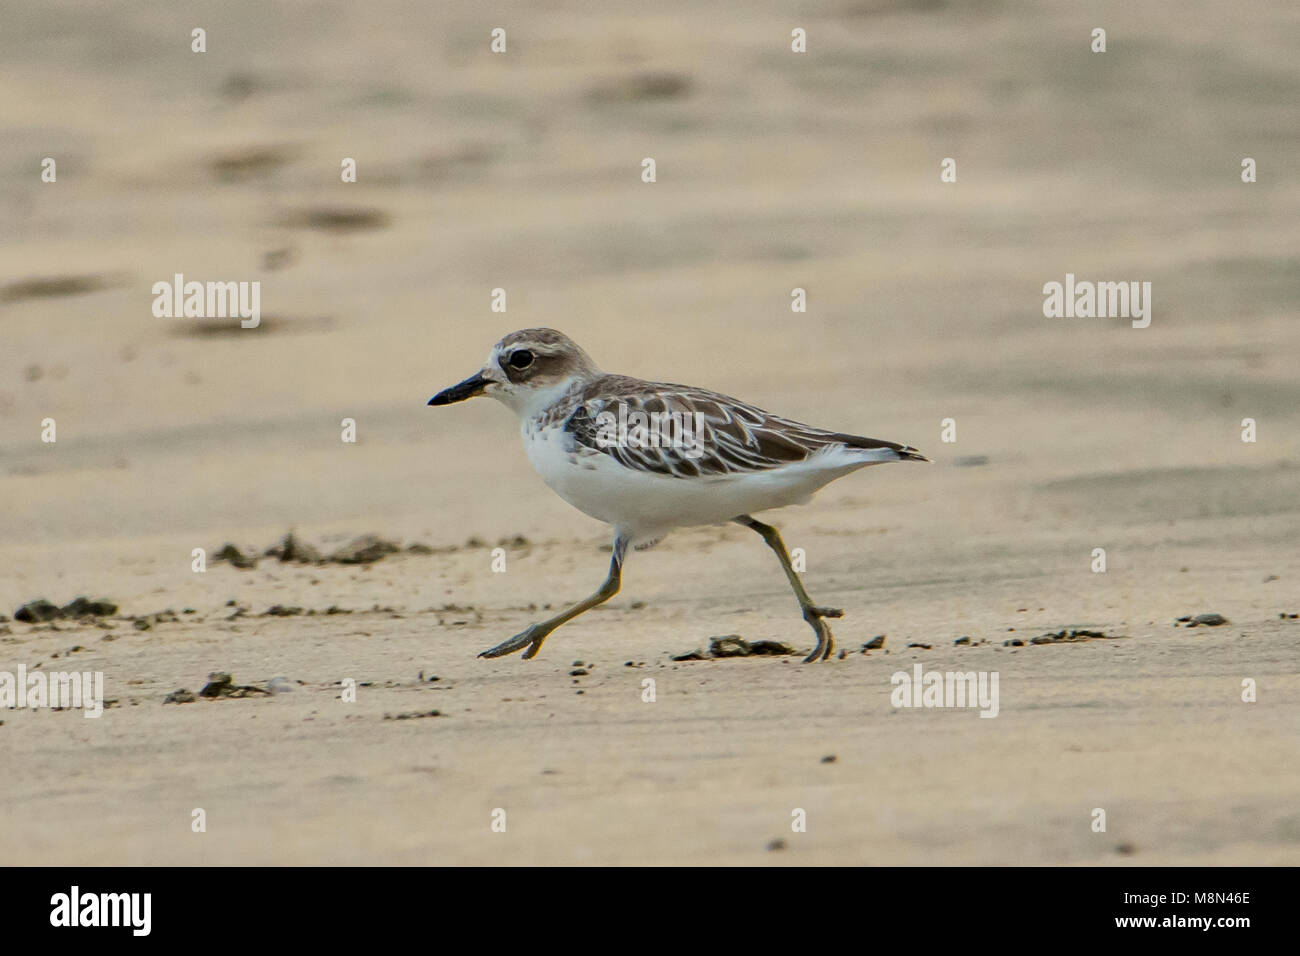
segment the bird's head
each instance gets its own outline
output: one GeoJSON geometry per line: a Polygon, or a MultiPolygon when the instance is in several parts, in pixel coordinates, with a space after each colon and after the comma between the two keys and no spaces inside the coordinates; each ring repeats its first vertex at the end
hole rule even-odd
{"type": "Polygon", "coordinates": [[[465,380],[438,393],[429,400],[428,405],[446,405],[465,400],[481,394],[496,398],[523,416],[548,404],[578,381],[589,380],[601,373],[583,350],[564,334],[548,328],[532,328],[510,333],[494,345],[486,363],[481,370],[465,380]]]}

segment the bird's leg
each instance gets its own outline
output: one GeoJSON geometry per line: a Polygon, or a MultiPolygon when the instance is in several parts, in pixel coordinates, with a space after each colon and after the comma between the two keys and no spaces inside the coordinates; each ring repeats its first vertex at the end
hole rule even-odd
{"type": "Polygon", "coordinates": [[[533,624],[520,633],[496,646],[479,654],[483,658],[494,658],[506,655],[527,647],[523,659],[530,659],[536,655],[548,635],[563,624],[593,607],[606,601],[620,590],[621,570],[628,545],[629,539],[621,534],[616,534],[609,570],[606,578],[598,590],[585,599],[559,614],[544,621],[533,624]]]}
{"type": "Polygon", "coordinates": [[[813,651],[804,659],[805,663],[828,658],[833,648],[833,635],[824,618],[839,618],[844,613],[840,609],[817,606],[813,602],[792,566],[788,553],[778,530],[774,527],[760,522],[748,515],[741,515],[732,520],[756,531],[776,554],[801,607],[803,617],[813,629],[817,636],[817,644],[813,651]]]}

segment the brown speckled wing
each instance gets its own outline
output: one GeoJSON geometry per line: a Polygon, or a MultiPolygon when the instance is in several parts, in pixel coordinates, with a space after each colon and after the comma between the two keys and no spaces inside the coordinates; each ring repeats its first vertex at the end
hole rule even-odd
{"type": "Polygon", "coordinates": [[[893,449],[902,457],[913,457],[914,450],[903,445],[819,429],[776,416],[761,409],[717,393],[686,386],[646,382],[622,376],[602,376],[571,397],[564,428],[579,446],[608,455],[629,469],[672,477],[716,477],[769,470],[802,461],[827,446],[838,445],[863,449],[893,449]],[[660,427],[637,434],[635,412],[643,413],[660,427]],[[617,422],[629,422],[626,441],[617,427],[617,422]],[[669,422],[666,442],[662,423],[669,422]]]}

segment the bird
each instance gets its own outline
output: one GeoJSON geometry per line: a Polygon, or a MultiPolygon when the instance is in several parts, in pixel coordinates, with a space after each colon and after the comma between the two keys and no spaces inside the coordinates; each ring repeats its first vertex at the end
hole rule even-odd
{"type": "Polygon", "coordinates": [[[753,514],[809,501],[813,493],[834,480],[868,466],[895,461],[931,461],[912,446],[805,425],[711,390],[606,373],[567,335],[547,327],[513,331],[495,344],[481,370],[432,396],[427,405],[446,406],[483,395],[499,400],[518,416],[527,457],[546,485],[578,510],[613,527],[612,555],[606,578],[595,592],[567,609],[480,653],[479,658],[496,658],[523,650],[523,659],[534,658],[552,631],[618,593],[628,550],[650,547],[676,528],[736,522],[758,533],[776,556],[818,643],[803,662],[828,659],[835,644],[827,619],[842,617],[842,609],[816,605],[807,593],[777,528],[753,518],[753,514]]]}

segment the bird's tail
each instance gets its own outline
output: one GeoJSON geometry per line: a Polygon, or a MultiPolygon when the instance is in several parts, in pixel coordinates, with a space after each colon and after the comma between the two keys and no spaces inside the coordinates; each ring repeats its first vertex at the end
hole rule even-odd
{"type": "Polygon", "coordinates": [[[876,452],[875,459],[882,461],[891,461],[896,460],[930,462],[931,460],[923,455],[914,447],[893,442],[846,434],[837,434],[833,436],[849,448],[861,450],[867,452],[876,452]],[[889,457],[891,452],[897,457],[889,457]]]}

